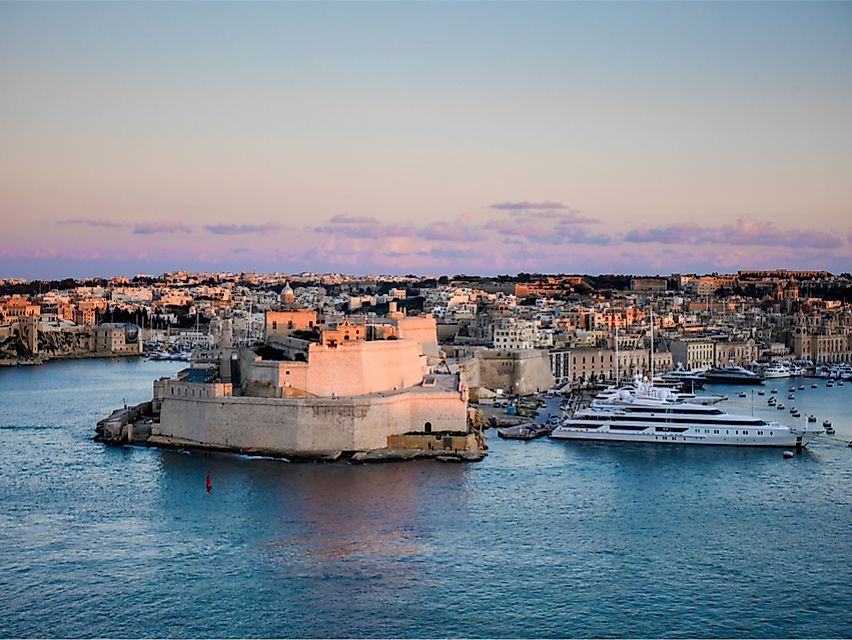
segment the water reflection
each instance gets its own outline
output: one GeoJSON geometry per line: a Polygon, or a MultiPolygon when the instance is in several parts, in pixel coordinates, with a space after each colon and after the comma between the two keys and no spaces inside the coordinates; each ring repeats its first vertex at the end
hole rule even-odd
{"type": "Polygon", "coordinates": [[[204,518],[213,523],[223,517],[243,518],[246,526],[255,527],[267,537],[263,547],[270,556],[292,559],[295,555],[332,561],[345,559],[428,554],[434,542],[418,533],[431,516],[423,508],[433,500],[423,500],[424,493],[447,492],[445,505],[459,509],[465,502],[468,465],[452,465],[426,461],[375,465],[323,464],[296,464],[273,460],[260,460],[228,455],[200,453],[185,455],[175,451],[159,451],[163,498],[178,505],[183,500],[187,516],[204,518]],[[214,487],[210,495],[204,495],[203,484],[209,470],[214,487]]]}

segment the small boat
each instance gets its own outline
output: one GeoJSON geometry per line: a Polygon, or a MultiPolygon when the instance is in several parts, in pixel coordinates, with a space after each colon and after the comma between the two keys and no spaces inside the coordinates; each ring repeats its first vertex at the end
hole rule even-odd
{"type": "Polygon", "coordinates": [[[829,424],[829,426],[825,428],[825,433],[831,435],[835,434],[836,432],[832,425],[831,427],[829,424]]]}
{"type": "Polygon", "coordinates": [[[790,413],[793,413],[797,411],[797,408],[794,406],[793,405],[790,409],[790,413]]]}
{"type": "Polygon", "coordinates": [[[761,390],[757,392],[759,396],[763,396],[765,395],[765,391],[761,390]]]}
{"type": "Polygon", "coordinates": [[[842,386],[844,385],[844,381],[843,380],[839,380],[837,383],[838,386],[842,386]]]}
{"type": "Polygon", "coordinates": [[[813,423],[817,420],[815,415],[811,414],[809,414],[807,419],[809,423],[813,423]]]}
{"type": "Polygon", "coordinates": [[[772,394],[776,394],[778,393],[778,389],[773,388],[771,391],[772,394]]]}
{"type": "Polygon", "coordinates": [[[799,390],[803,390],[805,389],[804,385],[799,385],[798,388],[799,390]]]}
{"type": "Polygon", "coordinates": [[[830,388],[834,386],[834,383],[830,380],[826,383],[826,387],[828,387],[830,388]]]}
{"type": "Polygon", "coordinates": [[[785,450],[782,455],[786,459],[790,459],[794,457],[794,453],[793,451],[785,450]]]}
{"type": "Polygon", "coordinates": [[[818,388],[818,385],[814,383],[815,384],[811,384],[811,388],[814,389],[818,388]]]}
{"type": "Polygon", "coordinates": [[[795,399],[795,395],[792,393],[788,395],[788,399],[790,400],[794,400],[795,399]]]}
{"type": "Polygon", "coordinates": [[[529,423],[500,429],[497,430],[498,436],[505,439],[531,440],[545,435],[549,433],[553,430],[554,426],[545,424],[538,424],[529,423]]]}
{"type": "Polygon", "coordinates": [[[779,403],[781,404],[777,404],[776,408],[779,410],[783,410],[785,407],[783,403],[779,403]]]}
{"type": "Polygon", "coordinates": [[[796,387],[794,386],[789,388],[789,392],[792,393],[796,391],[796,387]]]}
{"type": "Polygon", "coordinates": [[[772,406],[776,404],[776,400],[774,397],[770,397],[767,401],[768,405],[772,406]]]}
{"type": "Polygon", "coordinates": [[[743,392],[741,392],[737,395],[741,398],[743,398],[747,397],[747,394],[743,392]]]}
{"type": "Polygon", "coordinates": [[[797,418],[801,417],[801,413],[797,410],[791,412],[791,417],[797,418]]]}

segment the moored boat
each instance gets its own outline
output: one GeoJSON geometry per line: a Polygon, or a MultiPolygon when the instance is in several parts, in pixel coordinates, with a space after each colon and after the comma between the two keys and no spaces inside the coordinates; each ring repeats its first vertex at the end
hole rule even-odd
{"type": "Polygon", "coordinates": [[[554,439],[633,442],[664,444],[699,444],[710,445],[804,447],[824,431],[820,428],[810,426],[792,427],[750,416],[728,414],[719,408],[685,403],[669,403],[659,400],[626,399],[620,403],[600,404],[579,411],[565,421],[549,435],[554,439]]]}
{"type": "Polygon", "coordinates": [[[733,384],[762,384],[764,379],[763,375],[735,365],[729,365],[725,367],[714,367],[706,371],[704,374],[705,379],[710,382],[733,384]]]}
{"type": "Polygon", "coordinates": [[[768,367],[764,370],[763,374],[766,379],[781,378],[787,378],[791,376],[791,371],[783,364],[777,363],[768,367]]]}
{"type": "Polygon", "coordinates": [[[529,440],[544,436],[554,428],[550,425],[542,424],[527,423],[525,424],[502,428],[497,430],[497,433],[500,438],[509,439],[529,440]]]}

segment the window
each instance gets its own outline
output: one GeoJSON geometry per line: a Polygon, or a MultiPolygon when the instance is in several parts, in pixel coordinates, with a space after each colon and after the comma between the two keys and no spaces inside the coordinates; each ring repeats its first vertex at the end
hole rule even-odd
{"type": "Polygon", "coordinates": [[[431,422],[427,421],[424,426],[424,431],[427,433],[431,433],[432,427],[432,426],[431,422]]]}

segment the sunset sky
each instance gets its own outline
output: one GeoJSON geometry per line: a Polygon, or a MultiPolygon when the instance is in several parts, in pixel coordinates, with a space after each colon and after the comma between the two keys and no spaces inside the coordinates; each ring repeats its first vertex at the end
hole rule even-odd
{"type": "Polygon", "coordinates": [[[779,267],[852,271],[852,3],[281,3],[5,3],[0,4],[0,276],[49,277],[159,273],[170,269],[250,271],[451,274],[525,271],[646,274],[779,267]]]}

